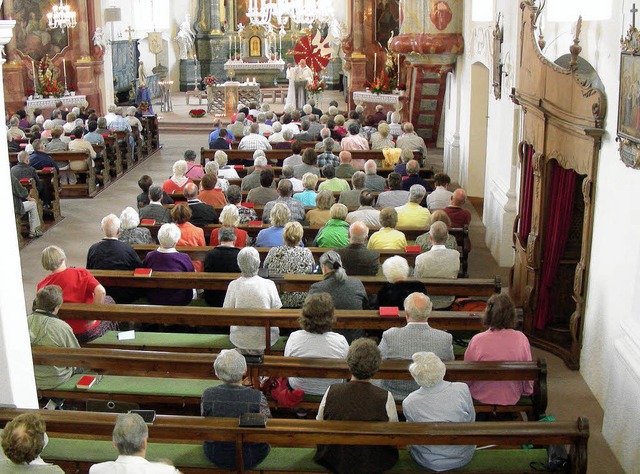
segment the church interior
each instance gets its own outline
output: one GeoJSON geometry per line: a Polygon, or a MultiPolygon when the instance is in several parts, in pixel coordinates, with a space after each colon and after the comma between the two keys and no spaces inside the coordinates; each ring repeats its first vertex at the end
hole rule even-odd
{"type": "MultiPolygon", "coordinates": [[[[165,180],[186,149],[207,149],[214,119],[228,125],[241,103],[264,102],[277,116],[310,96],[324,112],[334,100],[345,117],[358,106],[368,116],[380,105],[389,118],[395,112],[413,127],[429,149],[423,166],[450,177],[453,186],[465,189],[471,218],[468,275],[471,279],[501,277],[501,291],[509,295],[518,311],[522,330],[531,343],[533,359],[544,358],[548,365],[548,415],[567,422],[585,415],[591,422],[586,473],[640,472],[640,405],[640,245],[628,251],[622,241],[640,238],[640,226],[628,217],[640,212],[640,203],[631,195],[640,182],[640,40],[636,24],[638,10],[632,0],[343,0],[96,0],[60,0],[74,12],[72,24],[51,27],[47,14],[58,1],[0,0],[0,43],[3,47],[0,101],[7,123],[18,109],[41,109],[46,117],[61,99],[64,107],[85,106],[102,118],[113,104],[140,110],[157,133],[145,137],[145,157],[108,182],[92,174],[87,196],[61,195],[57,218],[38,239],[15,234],[16,213],[9,210],[10,163],[0,169],[5,204],[0,209],[10,227],[3,239],[5,276],[0,290],[0,405],[38,408],[27,320],[38,284],[47,274],[40,262],[42,249],[53,244],[65,249],[69,266],[84,267],[88,248],[103,237],[100,219],[135,204],[140,175],[150,175],[156,183],[165,180]],[[304,58],[312,73],[307,82],[291,78],[304,58]],[[611,179],[620,195],[602,188],[611,179]]],[[[7,140],[0,140],[0,155],[10,162],[7,140]]]]}

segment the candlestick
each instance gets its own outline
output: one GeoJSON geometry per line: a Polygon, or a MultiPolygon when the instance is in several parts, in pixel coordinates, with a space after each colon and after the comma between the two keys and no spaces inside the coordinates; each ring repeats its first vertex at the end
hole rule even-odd
{"type": "Polygon", "coordinates": [[[374,81],[375,81],[377,69],[377,53],[374,53],[374,72],[373,77],[374,81]]]}
{"type": "Polygon", "coordinates": [[[37,85],[36,79],[36,75],[35,64],[33,60],[32,61],[32,69],[34,88],[34,93],[35,95],[37,89],[36,85],[37,85]]]}
{"type": "Polygon", "coordinates": [[[279,45],[280,45],[279,49],[279,53],[280,57],[279,59],[282,59],[282,36],[280,33],[279,38],[279,45]]]}
{"type": "Polygon", "coordinates": [[[67,80],[66,63],[66,59],[63,58],[63,70],[64,74],[65,88],[65,92],[67,89],[67,80]]]}

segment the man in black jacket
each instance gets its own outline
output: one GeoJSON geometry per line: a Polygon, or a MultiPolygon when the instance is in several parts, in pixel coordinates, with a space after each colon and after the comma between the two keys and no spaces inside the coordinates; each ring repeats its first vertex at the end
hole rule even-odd
{"type": "Polygon", "coordinates": [[[343,267],[348,275],[352,276],[357,275],[370,275],[374,276],[378,273],[380,255],[378,251],[367,248],[366,241],[368,236],[369,230],[366,224],[360,221],[356,221],[349,226],[349,245],[336,251],[340,256],[343,263],[343,267]]]}
{"type": "Polygon", "coordinates": [[[218,214],[212,206],[197,199],[198,191],[198,187],[193,183],[188,183],[184,188],[184,195],[187,200],[187,203],[192,212],[192,216],[190,221],[194,226],[203,227],[209,224],[219,224],[218,214]]]}

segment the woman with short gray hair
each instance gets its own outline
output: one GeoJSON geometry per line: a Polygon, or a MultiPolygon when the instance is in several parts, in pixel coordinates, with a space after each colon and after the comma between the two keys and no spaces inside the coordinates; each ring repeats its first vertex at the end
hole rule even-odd
{"type": "Polygon", "coordinates": [[[378,307],[385,306],[397,307],[402,311],[404,308],[404,302],[406,297],[415,292],[427,294],[425,285],[418,281],[410,279],[410,268],[406,259],[396,255],[385,260],[382,265],[383,273],[387,281],[378,292],[377,301],[378,307]]]}
{"type": "Polygon", "coordinates": [[[273,207],[270,212],[271,227],[261,230],[256,237],[256,247],[276,247],[283,244],[283,239],[284,227],[291,217],[291,213],[288,207],[284,203],[278,202],[273,207]]]}
{"type": "Polygon", "coordinates": [[[120,233],[118,236],[118,240],[128,243],[131,245],[142,244],[150,244],[154,243],[149,229],[140,227],[140,218],[138,213],[131,207],[127,207],[122,212],[120,216],[120,233]]]}
{"type": "Polygon", "coordinates": [[[228,165],[228,157],[227,153],[222,150],[217,150],[214,155],[214,161],[218,164],[219,169],[218,170],[217,176],[226,179],[238,179],[239,175],[233,166],[228,165]]]}
{"type": "Polygon", "coordinates": [[[304,206],[316,206],[316,198],[317,194],[315,190],[318,180],[318,176],[312,173],[305,173],[302,177],[302,182],[304,190],[293,195],[293,199],[300,201],[304,206]]]}
{"type": "Polygon", "coordinates": [[[248,235],[246,231],[236,227],[240,224],[239,212],[237,206],[228,203],[223,209],[220,215],[220,222],[223,226],[214,228],[210,234],[209,243],[210,246],[216,246],[220,244],[219,233],[225,228],[234,230],[235,235],[235,247],[242,248],[247,245],[248,235]]]}
{"type": "Polygon", "coordinates": [[[327,190],[322,190],[316,194],[315,202],[316,208],[308,211],[305,216],[305,220],[308,221],[310,226],[322,226],[328,222],[331,218],[331,214],[330,209],[335,200],[332,193],[327,190]]]}
{"type": "Polygon", "coordinates": [[[238,210],[240,223],[242,225],[249,223],[247,222],[258,220],[256,212],[251,208],[246,207],[241,205],[242,195],[240,186],[235,185],[231,185],[224,192],[228,203],[236,206],[238,210]]]}
{"type": "MultiPolygon", "coordinates": [[[[408,395],[402,403],[403,409],[407,422],[475,422],[475,411],[473,401],[467,384],[460,382],[449,382],[443,380],[446,372],[446,365],[433,352],[418,352],[413,355],[413,362],[409,368],[410,373],[420,388],[408,395]]],[[[415,462],[424,467],[436,471],[446,471],[460,468],[470,462],[475,452],[475,446],[471,445],[433,446],[415,446],[409,446],[411,455],[415,462]]]]}
{"type": "MultiPolygon", "coordinates": [[[[245,247],[238,253],[237,262],[242,274],[239,278],[229,284],[223,305],[224,308],[273,309],[280,309],[282,305],[277,289],[274,282],[257,275],[260,264],[259,252],[254,247],[245,247]]],[[[246,354],[262,354],[266,348],[265,341],[265,327],[230,326],[230,340],[239,351],[246,354]]],[[[279,339],[279,328],[272,326],[270,334],[270,345],[273,346],[279,339]]]]}
{"type": "MultiPolygon", "coordinates": [[[[225,383],[206,389],[203,393],[201,403],[201,415],[205,417],[220,418],[218,417],[237,418],[246,413],[259,413],[267,417],[272,417],[264,394],[254,388],[243,386],[242,380],[247,368],[244,356],[234,349],[228,350],[224,349],[218,354],[214,363],[215,375],[225,383]]],[[[204,453],[209,460],[221,468],[237,472],[236,463],[235,442],[218,442],[204,441],[204,453]]],[[[249,470],[262,461],[269,454],[270,446],[265,443],[243,443],[243,455],[244,469],[249,470]]]]}
{"type": "MultiPolygon", "coordinates": [[[[157,271],[170,272],[195,272],[194,266],[187,254],[175,251],[175,247],[181,236],[180,230],[176,224],[163,224],[158,231],[158,239],[160,243],[160,247],[156,250],[149,252],[146,256],[143,262],[143,266],[157,271]]],[[[147,296],[150,304],[180,306],[186,305],[193,299],[194,295],[193,290],[187,289],[160,289],[152,288],[147,290],[147,296]]]]}
{"type": "MultiPolygon", "coordinates": [[[[359,279],[347,276],[342,264],[341,256],[336,252],[333,250],[323,253],[319,260],[321,271],[325,278],[311,285],[309,294],[313,294],[321,292],[329,293],[332,297],[336,309],[343,309],[360,310],[369,308],[368,298],[364,287],[362,283],[359,279]]],[[[363,330],[342,330],[338,332],[344,335],[349,342],[365,335],[363,330]]]]}

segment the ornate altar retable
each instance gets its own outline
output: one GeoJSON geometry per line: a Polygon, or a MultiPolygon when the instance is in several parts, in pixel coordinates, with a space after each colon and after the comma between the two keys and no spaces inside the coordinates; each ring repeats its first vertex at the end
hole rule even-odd
{"type": "Polygon", "coordinates": [[[238,103],[242,103],[247,105],[251,102],[261,102],[260,84],[254,83],[241,83],[233,81],[228,81],[223,84],[219,84],[207,87],[207,113],[212,112],[217,115],[231,116],[236,112],[238,103]]]}
{"type": "Polygon", "coordinates": [[[285,62],[281,60],[277,60],[264,62],[246,62],[239,60],[228,60],[224,65],[224,69],[228,74],[231,79],[235,79],[244,82],[248,77],[251,82],[255,77],[256,82],[262,85],[267,86],[275,85],[277,76],[284,70],[285,62]]]}
{"type": "Polygon", "coordinates": [[[85,95],[76,95],[72,96],[65,96],[57,98],[53,98],[33,99],[26,101],[26,107],[27,111],[32,111],[37,108],[43,109],[55,109],[55,105],[56,101],[60,100],[65,107],[70,107],[86,105],[87,103],[85,95]]]}

